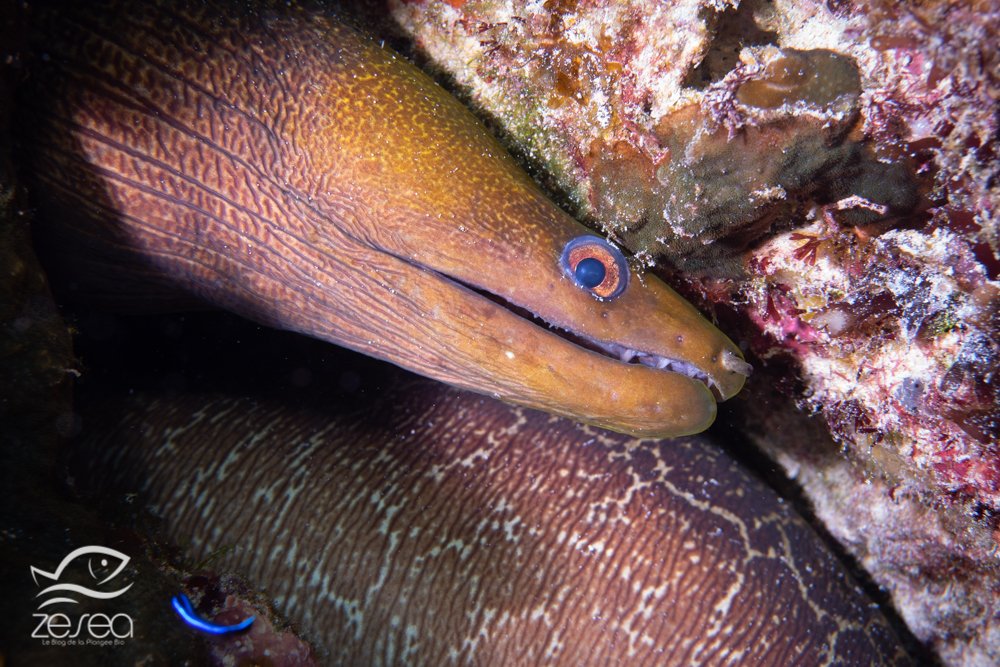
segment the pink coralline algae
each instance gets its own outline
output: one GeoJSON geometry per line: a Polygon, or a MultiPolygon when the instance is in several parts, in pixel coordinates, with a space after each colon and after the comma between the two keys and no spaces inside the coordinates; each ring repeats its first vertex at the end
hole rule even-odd
{"type": "MultiPolygon", "coordinates": [[[[221,576],[206,572],[184,576],[183,589],[192,593],[198,612],[208,615],[215,624],[234,624],[252,616],[254,621],[247,630],[235,634],[219,636],[203,634],[197,636],[207,644],[209,663],[221,667],[232,665],[272,665],[276,667],[314,667],[320,664],[312,647],[300,638],[272,611],[270,602],[259,593],[252,592],[244,582],[229,574],[221,576]]],[[[174,572],[180,577],[184,572],[174,572]]]]}
{"type": "Polygon", "coordinates": [[[1000,661],[1000,346],[1000,256],[997,140],[1000,123],[1000,3],[986,2],[868,3],[801,0],[677,0],[665,2],[580,0],[435,2],[395,3],[394,16],[421,52],[507,139],[509,144],[574,213],[633,252],[635,261],[667,277],[742,342],[760,370],[748,387],[749,400],[737,401],[750,434],[804,489],[820,519],[888,592],[914,633],[950,664],[995,664],[1000,661]],[[799,409],[772,409],[780,400],[799,409]]]}

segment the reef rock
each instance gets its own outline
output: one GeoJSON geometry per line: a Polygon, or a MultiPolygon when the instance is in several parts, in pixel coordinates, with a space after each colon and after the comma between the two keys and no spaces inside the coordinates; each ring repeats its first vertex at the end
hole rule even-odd
{"type": "Polygon", "coordinates": [[[912,631],[950,664],[1000,663],[1000,501],[999,282],[997,106],[1000,95],[1000,2],[855,3],[845,0],[611,2],[599,0],[394,2],[392,13],[419,51],[506,136],[509,143],[573,212],[624,246],[716,316],[728,333],[740,340],[761,369],[737,408],[762,449],[800,483],[826,526],[888,592],[912,631]]]}

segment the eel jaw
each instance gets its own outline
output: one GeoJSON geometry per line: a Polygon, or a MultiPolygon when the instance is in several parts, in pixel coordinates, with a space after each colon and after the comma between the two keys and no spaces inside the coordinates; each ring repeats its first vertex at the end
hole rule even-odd
{"type": "Polygon", "coordinates": [[[689,362],[637,351],[616,343],[602,343],[593,339],[594,344],[610,355],[617,356],[623,363],[629,363],[634,360],[646,366],[681,374],[704,383],[718,396],[720,392],[716,383],[705,373],[689,362]]]}
{"type": "MultiPolygon", "coordinates": [[[[552,324],[525,306],[515,303],[480,286],[470,285],[459,279],[422,265],[421,269],[436,275],[439,279],[454,283],[499,306],[539,328],[548,331],[581,348],[627,364],[636,364],[689,378],[706,386],[717,401],[724,401],[735,395],[740,390],[726,392],[710,374],[691,362],[634,349],[613,341],[604,341],[574,330],[552,324]]],[[[720,358],[722,368],[745,378],[750,376],[753,370],[752,365],[728,349],[723,349],[720,358]]]]}
{"type": "MultiPolygon", "coordinates": [[[[732,395],[726,396],[721,386],[712,376],[691,362],[632,349],[619,343],[603,341],[574,332],[568,331],[572,338],[584,343],[583,347],[590,348],[607,356],[617,358],[624,363],[636,363],[652,368],[681,375],[698,381],[707,386],[718,401],[726,400],[732,395]]],[[[729,371],[747,377],[751,375],[753,369],[751,365],[728,349],[721,352],[721,366],[729,371]]]]}

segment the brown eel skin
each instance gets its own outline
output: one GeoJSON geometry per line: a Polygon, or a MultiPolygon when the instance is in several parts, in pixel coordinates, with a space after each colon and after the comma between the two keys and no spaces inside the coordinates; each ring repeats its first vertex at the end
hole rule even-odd
{"type": "Polygon", "coordinates": [[[83,414],[90,435],[77,447],[69,470],[78,488],[136,506],[136,496],[160,517],[165,539],[183,547],[188,562],[210,561],[217,571],[235,571],[268,596],[328,665],[911,665],[878,607],[865,596],[825,545],[791,507],[704,437],[669,441],[634,439],[455,389],[419,377],[396,381],[370,404],[332,414],[328,403],[252,394],[105,398],[83,414]]]}
{"type": "Polygon", "coordinates": [[[559,261],[567,242],[589,232],[551,202],[467,109],[414,66],[323,12],[289,3],[110,1],[68,3],[31,2],[31,40],[35,56],[20,104],[23,159],[39,211],[38,235],[52,273],[71,274],[77,290],[152,308],[183,307],[194,301],[230,310],[264,324],[332,341],[450,384],[619,431],[643,435],[674,436],[702,431],[715,419],[716,401],[736,395],[750,370],[737,347],[660,279],[625,268],[629,286],[617,298],[601,300],[566,277],[559,261]]]}

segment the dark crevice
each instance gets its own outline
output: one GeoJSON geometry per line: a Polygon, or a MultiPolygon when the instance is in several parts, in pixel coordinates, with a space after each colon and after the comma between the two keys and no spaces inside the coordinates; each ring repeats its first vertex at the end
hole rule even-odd
{"type": "Polygon", "coordinates": [[[711,12],[707,19],[710,27],[714,21],[714,37],[700,64],[688,73],[683,82],[683,86],[701,90],[720,80],[738,64],[740,50],[745,47],[777,44],[778,33],[761,29],[754,18],[763,11],[770,11],[771,3],[765,0],[756,0],[751,2],[744,2],[734,9],[728,9],[720,14],[711,12]]]}

